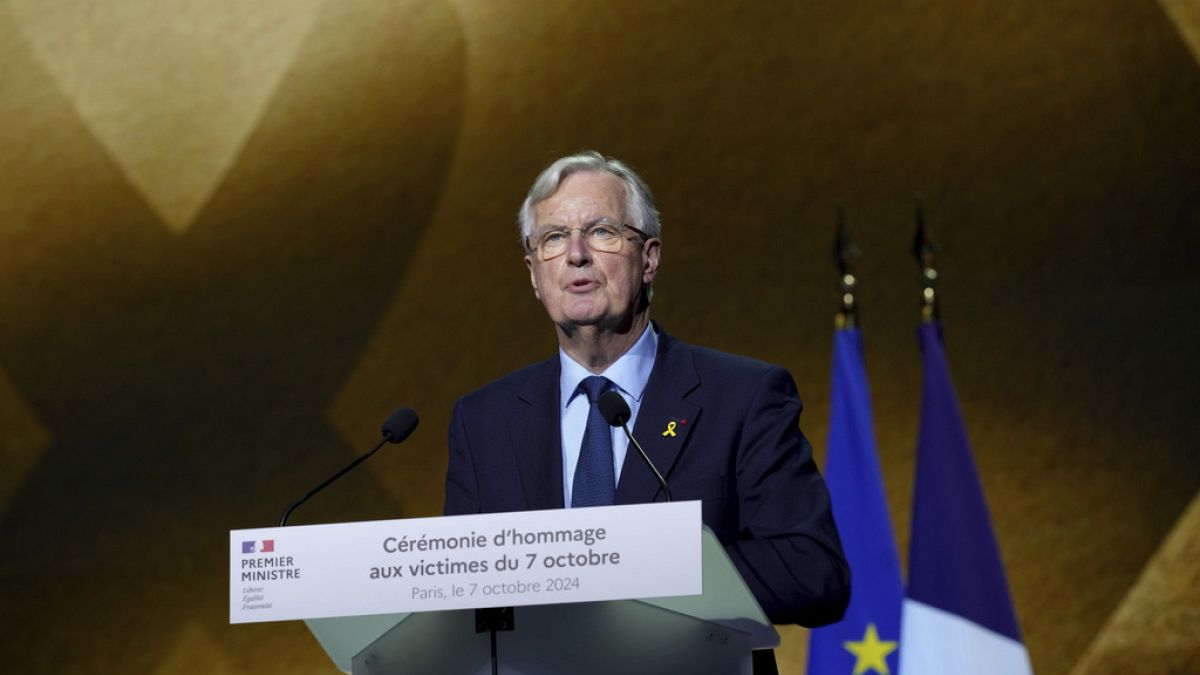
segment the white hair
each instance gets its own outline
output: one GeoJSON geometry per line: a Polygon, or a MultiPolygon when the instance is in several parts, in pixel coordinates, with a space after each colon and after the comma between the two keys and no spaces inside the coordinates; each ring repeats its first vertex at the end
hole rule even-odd
{"type": "Polygon", "coordinates": [[[650,237],[661,237],[661,225],[653,197],[646,183],[628,166],[615,158],[607,157],[595,151],[586,151],[581,153],[561,158],[552,163],[538,175],[520,209],[518,218],[522,242],[533,233],[535,222],[534,210],[537,204],[551,197],[558,189],[565,177],[578,172],[606,172],[620,179],[625,187],[627,215],[633,226],[650,237]]]}

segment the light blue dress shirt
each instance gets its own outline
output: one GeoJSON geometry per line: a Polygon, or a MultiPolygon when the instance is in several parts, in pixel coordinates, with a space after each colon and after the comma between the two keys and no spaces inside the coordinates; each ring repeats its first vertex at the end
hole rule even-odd
{"type": "MultiPolygon", "coordinates": [[[[572,486],[589,409],[588,397],[579,390],[579,384],[592,373],[575,361],[560,348],[560,399],[564,506],[570,507],[572,499],[572,486]]],[[[658,338],[650,324],[636,343],[611,366],[599,374],[613,382],[630,407],[631,416],[627,425],[632,429],[637,418],[643,394],[652,370],[657,350],[658,338]]],[[[614,474],[619,479],[628,449],[628,438],[620,427],[612,427],[614,474]]]]}

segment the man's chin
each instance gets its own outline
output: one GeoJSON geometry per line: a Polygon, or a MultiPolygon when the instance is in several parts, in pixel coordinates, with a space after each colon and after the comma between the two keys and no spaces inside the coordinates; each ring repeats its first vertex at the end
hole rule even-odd
{"type": "Polygon", "coordinates": [[[577,329],[580,328],[588,328],[601,327],[612,323],[608,321],[608,317],[591,315],[573,316],[568,315],[558,324],[563,326],[577,329]]]}
{"type": "Polygon", "coordinates": [[[564,308],[561,313],[562,319],[561,323],[566,323],[578,326],[593,326],[602,325],[613,320],[608,309],[593,303],[581,302],[564,308]]]}
{"type": "Polygon", "coordinates": [[[588,331],[601,331],[615,333],[623,333],[628,332],[629,328],[634,325],[635,319],[634,315],[618,316],[602,312],[595,313],[570,313],[563,316],[561,320],[555,322],[563,331],[569,335],[581,330],[588,331]]]}

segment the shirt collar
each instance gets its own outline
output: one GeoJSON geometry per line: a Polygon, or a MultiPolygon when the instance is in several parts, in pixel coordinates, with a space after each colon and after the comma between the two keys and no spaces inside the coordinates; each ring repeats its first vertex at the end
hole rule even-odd
{"type": "MultiPolygon", "coordinates": [[[[600,375],[609,379],[623,392],[636,401],[640,401],[649,379],[657,351],[658,337],[649,323],[643,333],[630,349],[604,371],[600,375]]],[[[593,374],[574,360],[560,347],[559,355],[561,367],[560,378],[560,396],[561,406],[564,410],[575,395],[582,380],[593,374]]]]}

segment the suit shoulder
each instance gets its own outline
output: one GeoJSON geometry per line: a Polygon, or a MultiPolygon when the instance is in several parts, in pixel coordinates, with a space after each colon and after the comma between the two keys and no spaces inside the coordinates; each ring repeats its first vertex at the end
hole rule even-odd
{"type": "Polygon", "coordinates": [[[756,359],[698,346],[684,345],[684,349],[690,354],[699,383],[703,384],[701,398],[726,402],[743,400],[748,403],[763,396],[772,400],[793,399],[800,404],[799,392],[795,380],[789,371],[781,366],[756,359]]]}
{"type": "Polygon", "coordinates": [[[738,355],[704,347],[682,344],[682,346],[691,352],[698,371],[702,374],[714,374],[724,379],[760,381],[769,375],[785,375],[790,378],[788,371],[780,366],[746,356],[738,355]]]}
{"type": "Polygon", "coordinates": [[[558,356],[526,366],[501,377],[461,397],[458,401],[459,405],[477,406],[482,405],[486,406],[504,400],[509,400],[533,389],[549,377],[557,386],[557,374],[558,356]]]}

